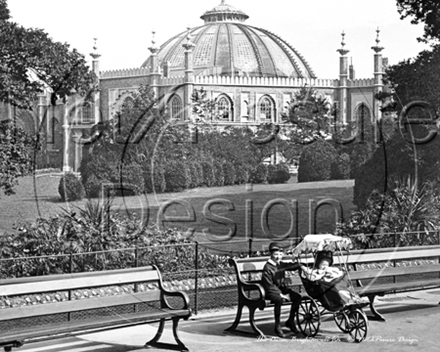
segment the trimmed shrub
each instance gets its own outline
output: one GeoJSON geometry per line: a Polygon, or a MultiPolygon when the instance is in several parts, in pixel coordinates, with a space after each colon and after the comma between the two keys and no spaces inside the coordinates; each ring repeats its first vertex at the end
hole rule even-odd
{"type": "MultiPolygon", "coordinates": [[[[395,138],[381,144],[375,151],[372,157],[356,170],[354,175],[355,181],[353,196],[353,202],[360,210],[367,205],[367,201],[372,193],[384,194],[388,187],[388,183],[391,178],[397,176],[402,177],[406,175],[415,175],[415,165],[411,148],[399,134],[396,134],[395,138]]],[[[419,170],[419,175],[423,174],[419,170]]],[[[421,167],[420,161],[418,166],[421,167]]]]}
{"type": "Polygon", "coordinates": [[[274,184],[285,183],[290,179],[290,174],[287,165],[283,164],[279,164],[275,165],[269,165],[268,168],[268,183],[274,184]]]}
{"type": "Polygon", "coordinates": [[[251,166],[247,164],[244,164],[240,165],[234,165],[235,171],[235,183],[238,184],[242,184],[250,182],[251,170],[251,166]]]}
{"type": "Polygon", "coordinates": [[[214,171],[215,181],[214,185],[220,187],[224,185],[225,184],[225,180],[222,162],[217,160],[215,162],[214,160],[213,167],[214,171]]]}
{"type": "Polygon", "coordinates": [[[234,185],[236,180],[236,173],[234,165],[229,161],[225,160],[222,165],[223,169],[224,177],[224,184],[227,185],[234,185]]]}
{"type": "Polygon", "coordinates": [[[268,168],[268,183],[271,184],[276,183],[274,182],[273,182],[275,177],[276,171],[277,170],[275,165],[271,164],[269,164],[267,168],[268,168]]]}
{"type": "Polygon", "coordinates": [[[201,164],[203,172],[203,185],[208,186],[206,187],[211,187],[215,184],[215,180],[214,167],[212,162],[208,161],[202,161],[201,164]]]}
{"type": "Polygon", "coordinates": [[[166,186],[164,169],[156,163],[153,170],[153,175],[151,169],[151,164],[144,165],[143,170],[143,176],[145,185],[145,189],[147,193],[159,192],[160,193],[165,192],[166,186]]]}
{"type": "Polygon", "coordinates": [[[298,176],[298,182],[308,182],[328,180],[331,178],[331,166],[336,157],[337,153],[333,145],[326,141],[322,140],[318,140],[308,145],[303,150],[299,159],[298,176]]]}
{"type": "Polygon", "coordinates": [[[130,164],[122,166],[121,172],[118,176],[117,183],[119,187],[122,194],[132,193],[137,194],[141,194],[145,192],[145,183],[143,175],[143,169],[139,164],[135,163],[130,164]]]}
{"type": "Polygon", "coordinates": [[[165,179],[166,185],[165,190],[166,192],[179,191],[177,192],[184,190],[187,186],[188,182],[187,181],[187,174],[185,171],[186,166],[184,162],[180,161],[171,161],[166,164],[165,169],[165,179]]]}
{"type": "Polygon", "coordinates": [[[259,184],[262,183],[266,183],[268,178],[268,168],[266,164],[260,163],[252,170],[251,177],[251,182],[259,184]]]}
{"type": "Polygon", "coordinates": [[[350,158],[348,154],[346,153],[342,153],[341,155],[337,156],[331,166],[331,179],[336,180],[342,180],[349,179],[350,177],[351,171],[350,158]]]}
{"type": "Polygon", "coordinates": [[[71,201],[80,200],[84,197],[85,193],[84,188],[81,181],[75,174],[71,173],[65,173],[60,180],[58,190],[61,197],[63,201],[71,201]]]}
{"type": "Polygon", "coordinates": [[[203,183],[203,169],[200,163],[196,161],[193,161],[189,163],[189,188],[195,188],[201,186],[203,183]]]}
{"type": "Polygon", "coordinates": [[[86,182],[84,184],[85,193],[88,198],[96,198],[100,196],[102,191],[102,185],[104,182],[107,183],[109,182],[98,179],[94,174],[90,175],[86,182]]]}

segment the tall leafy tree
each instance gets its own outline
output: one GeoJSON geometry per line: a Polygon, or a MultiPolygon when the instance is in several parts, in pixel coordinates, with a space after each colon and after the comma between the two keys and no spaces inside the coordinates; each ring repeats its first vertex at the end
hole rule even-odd
{"type": "Polygon", "coordinates": [[[292,142],[302,145],[311,143],[317,140],[329,139],[332,134],[332,127],[334,120],[331,103],[326,97],[311,87],[305,86],[295,93],[293,98],[288,105],[288,111],[283,116],[284,121],[288,123],[287,127],[283,129],[284,134],[290,138],[292,142]]]}
{"type": "Polygon", "coordinates": [[[404,60],[399,63],[388,68],[386,72],[386,81],[395,87],[397,104],[399,108],[415,100],[423,100],[428,102],[437,108],[440,107],[440,97],[438,93],[438,88],[440,85],[440,74],[439,70],[440,64],[440,43],[433,46],[431,50],[425,50],[419,53],[416,58],[404,60]]]}
{"type": "Polygon", "coordinates": [[[15,193],[13,187],[18,183],[17,181],[18,177],[28,174],[33,169],[33,163],[34,153],[38,146],[37,139],[29,136],[21,129],[16,127],[11,123],[7,121],[2,121],[0,124],[0,187],[7,195],[15,193]]]}
{"type": "MultiPolygon", "coordinates": [[[[28,29],[12,21],[6,0],[0,0],[0,102],[6,103],[22,109],[31,109],[34,105],[38,94],[48,87],[52,92],[51,101],[53,105],[58,98],[64,98],[74,91],[83,94],[90,91],[94,82],[94,78],[87,65],[84,56],[75,50],[71,50],[68,44],[64,44],[53,41],[42,29],[28,29]]],[[[7,194],[13,193],[13,188],[17,183],[18,177],[28,174],[33,168],[32,161],[36,146],[36,138],[26,135],[24,131],[7,122],[1,123],[0,130],[0,189],[7,194]]]]}
{"type": "Polygon", "coordinates": [[[89,91],[93,82],[93,76],[86,63],[84,56],[74,49],[70,49],[68,44],[53,41],[42,29],[25,28],[11,20],[6,0],[0,0],[0,101],[12,104],[21,108],[30,108],[40,92],[45,88],[49,88],[53,91],[52,98],[52,104],[59,98],[63,98],[75,91],[83,94],[89,91]]]}
{"type": "Polygon", "coordinates": [[[413,24],[424,23],[424,33],[423,38],[418,38],[419,41],[426,42],[430,40],[440,40],[440,2],[437,0],[397,0],[397,7],[402,19],[410,17],[413,24]]]}

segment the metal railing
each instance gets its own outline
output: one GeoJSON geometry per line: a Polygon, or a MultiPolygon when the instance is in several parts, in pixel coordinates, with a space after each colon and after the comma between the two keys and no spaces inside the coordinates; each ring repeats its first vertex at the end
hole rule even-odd
{"type": "MultiPolygon", "coordinates": [[[[117,269],[154,264],[160,268],[166,285],[170,289],[186,291],[190,298],[192,307],[196,315],[199,310],[232,306],[237,304],[236,280],[234,271],[228,264],[228,258],[233,257],[250,257],[266,255],[271,240],[247,239],[247,240],[223,242],[196,242],[158,246],[129,248],[83,253],[76,253],[14,258],[6,258],[0,259],[0,279],[18,277],[117,269]]],[[[423,233],[419,232],[403,233],[373,234],[367,236],[373,236],[382,238],[382,248],[399,246],[434,245],[440,245],[440,232],[423,233]]],[[[283,242],[285,248],[293,248],[300,239],[295,238],[283,242]]],[[[352,237],[356,242],[356,236],[352,237]]]]}

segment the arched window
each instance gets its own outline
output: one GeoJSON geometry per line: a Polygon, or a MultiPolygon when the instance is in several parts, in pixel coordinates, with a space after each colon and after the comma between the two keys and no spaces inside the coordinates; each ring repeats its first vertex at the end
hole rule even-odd
{"type": "Polygon", "coordinates": [[[217,111],[218,117],[220,121],[233,121],[233,118],[232,105],[231,101],[228,96],[222,95],[221,96],[217,98],[217,111]]]}
{"type": "Polygon", "coordinates": [[[169,105],[170,109],[170,113],[171,119],[178,120],[182,120],[183,118],[182,101],[179,96],[175,95],[170,99],[170,103],[169,105]]]}
{"type": "Polygon", "coordinates": [[[365,103],[361,103],[356,107],[355,114],[355,125],[357,129],[357,136],[360,141],[364,141],[372,133],[371,128],[372,130],[371,117],[371,111],[365,103]]]}
{"type": "Polygon", "coordinates": [[[125,98],[122,105],[122,109],[126,109],[129,110],[133,108],[135,103],[134,102],[133,98],[129,96],[125,98]]]}
{"type": "Polygon", "coordinates": [[[267,96],[263,96],[260,100],[258,108],[259,108],[259,113],[260,121],[265,122],[274,122],[274,118],[275,114],[274,104],[273,100],[269,97],[267,96]]]}
{"type": "Polygon", "coordinates": [[[49,122],[47,133],[47,143],[50,144],[55,144],[56,134],[56,133],[58,129],[58,120],[54,117],[50,119],[49,122]]]}
{"type": "Polygon", "coordinates": [[[94,122],[93,109],[93,104],[90,102],[85,102],[82,106],[82,123],[85,124],[90,124],[94,122]]]}

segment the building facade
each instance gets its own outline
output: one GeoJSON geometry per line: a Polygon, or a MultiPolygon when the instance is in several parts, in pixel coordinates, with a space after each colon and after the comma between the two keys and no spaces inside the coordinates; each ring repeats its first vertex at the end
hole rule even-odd
{"type": "MultiPolygon", "coordinates": [[[[332,104],[338,105],[339,122],[345,124],[361,119],[381,119],[380,102],[373,97],[383,89],[384,61],[377,31],[376,43],[372,48],[372,62],[375,68],[371,78],[355,79],[353,66],[348,64],[348,50],[345,46],[343,33],[341,47],[334,52],[340,57],[339,77],[330,79],[317,78],[306,60],[292,45],[268,30],[248,25],[246,21],[249,16],[222,0],[221,4],[202,14],[201,18],[204,23],[194,28],[189,28],[173,37],[158,48],[153,37],[149,56],[139,68],[100,72],[99,67],[99,54],[95,50],[91,55],[93,59],[93,69],[98,78],[99,89],[95,92],[93,102],[86,102],[74,95],[67,104],[63,103],[45,110],[50,99],[42,93],[37,114],[32,121],[39,131],[46,134],[48,143],[47,164],[59,165],[61,160],[64,171],[77,170],[81,159],[81,141],[86,131],[98,122],[114,119],[122,106],[141,85],[149,85],[153,90],[160,104],[164,105],[172,119],[184,121],[192,118],[191,96],[195,90],[204,89],[208,98],[216,101],[218,125],[256,126],[262,123],[282,123],[281,116],[295,92],[305,86],[313,87],[332,104]]],[[[29,124],[25,113],[9,111],[4,115],[12,119],[22,119],[22,125],[29,124]]]]}

